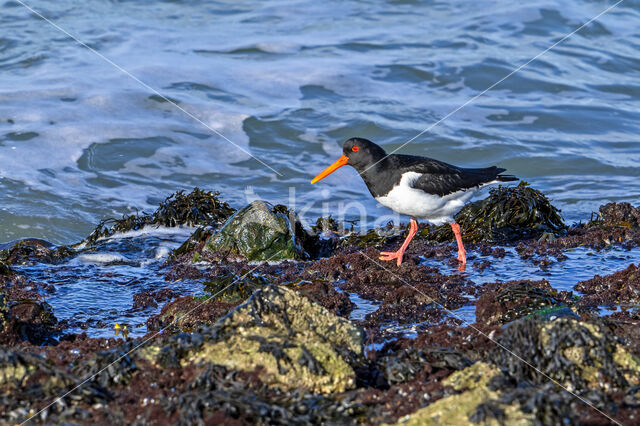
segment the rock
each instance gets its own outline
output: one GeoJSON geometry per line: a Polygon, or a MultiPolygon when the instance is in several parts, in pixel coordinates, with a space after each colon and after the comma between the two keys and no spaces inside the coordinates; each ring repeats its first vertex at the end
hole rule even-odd
{"type": "Polygon", "coordinates": [[[10,300],[5,293],[0,290],[0,344],[16,343],[22,341],[28,341],[34,344],[50,343],[53,339],[57,320],[50,305],[45,302],[30,299],[10,300]]]}
{"type": "Polygon", "coordinates": [[[605,226],[613,226],[636,227],[640,225],[640,209],[632,206],[630,203],[626,202],[618,203],[612,202],[599,207],[600,217],[605,226]]]}
{"type": "Polygon", "coordinates": [[[580,299],[579,304],[584,306],[601,305],[611,305],[625,303],[640,303],[640,268],[636,265],[632,264],[625,269],[603,277],[597,274],[594,278],[584,281],[578,282],[574,289],[583,293],[584,297],[580,299]]]}
{"type": "MultiPolygon", "coordinates": [[[[481,296],[476,303],[476,320],[477,324],[489,325],[504,324],[531,314],[545,308],[557,307],[562,303],[553,295],[554,291],[546,280],[540,281],[513,281],[505,283],[494,284],[492,289],[481,296]]],[[[489,284],[484,287],[493,285],[489,284]]]]}
{"type": "Polygon", "coordinates": [[[147,326],[150,331],[155,331],[168,328],[166,331],[192,331],[203,325],[211,325],[230,310],[238,304],[221,301],[216,299],[203,299],[202,297],[182,296],[165,305],[159,314],[150,317],[147,321],[147,326]]]}
{"type": "Polygon", "coordinates": [[[640,385],[640,361],[618,342],[614,335],[602,324],[581,321],[571,318],[559,318],[551,322],[546,322],[536,317],[529,317],[515,322],[505,329],[498,341],[503,347],[512,348],[517,351],[518,355],[542,372],[548,377],[544,376],[500,348],[494,348],[487,356],[494,362],[516,383],[530,382],[539,384],[549,382],[549,376],[571,391],[583,391],[587,389],[604,393],[614,390],[625,390],[630,386],[640,385]]]}
{"type": "MultiPolygon", "coordinates": [[[[461,227],[463,239],[470,242],[504,243],[522,239],[538,238],[546,233],[557,235],[565,231],[566,227],[560,216],[560,212],[540,191],[530,188],[526,182],[522,181],[517,187],[499,187],[491,189],[489,197],[483,200],[468,204],[455,216],[455,220],[461,227]]],[[[449,241],[454,237],[450,226],[446,224],[436,228],[433,232],[425,237],[439,241],[449,241]]]]}
{"type": "Polygon", "coordinates": [[[426,368],[431,372],[444,368],[454,370],[461,370],[471,365],[471,361],[461,353],[448,349],[427,347],[429,348],[417,349],[411,348],[402,350],[397,353],[382,357],[378,362],[379,367],[383,375],[389,384],[393,384],[404,383],[412,379],[421,371],[426,368]]]}
{"type": "Polygon", "coordinates": [[[234,214],[219,231],[208,239],[204,247],[204,252],[214,252],[234,255],[243,257],[250,261],[264,261],[269,260],[274,261],[288,259],[304,259],[306,255],[301,245],[296,238],[294,224],[286,214],[281,213],[264,201],[255,201],[234,214]]]}
{"type": "Polygon", "coordinates": [[[169,365],[178,361],[183,368],[190,365],[214,364],[238,371],[255,372],[264,384],[286,390],[302,389],[310,392],[325,394],[344,391],[355,387],[356,376],[352,366],[362,361],[364,350],[364,332],[347,320],[336,316],[292,290],[282,287],[270,286],[256,292],[244,303],[219,320],[212,328],[205,328],[199,333],[176,335],[169,339],[163,347],[149,347],[143,351],[143,355],[154,362],[169,365]]]}
{"type": "Polygon", "coordinates": [[[64,246],[57,247],[50,243],[44,240],[35,238],[29,238],[18,240],[7,243],[0,244],[0,266],[2,263],[11,264],[18,264],[30,262],[57,263],[66,258],[74,253],[72,250],[64,246]]]}
{"type": "Polygon", "coordinates": [[[501,374],[499,368],[483,362],[477,362],[471,366],[454,373],[442,382],[446,386],[450,386],[460,393],[443,398],[416,412],[401,419],[398,425],[416,425],[463,424],[478,423],[492,425],[504,424],[517,425],[530,425],[534,423],[532,415],[523,412],[521,407],[516,403],[508,405],[501,403],[499,393],[489,388],[488,384],[490,380],[501,374]]]}

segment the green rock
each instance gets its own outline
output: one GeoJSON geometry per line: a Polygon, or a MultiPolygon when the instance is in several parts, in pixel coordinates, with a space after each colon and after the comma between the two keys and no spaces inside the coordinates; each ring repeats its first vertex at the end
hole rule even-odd
{"type": "Polygon", "coordinates": [[[364,332],[347,320],[334,315],[326,309],[293,291],[283,287],[270,286],[256,292],[244,303],[219,320],[213,327],[202,331],[202,338],[196,333],[187,339],[184,334],[168,339],[166,347],[158,349],[147,349],[147,357],[166,357],[180,359],[181,366],[215,364],[230,369],[251,372],[255,371],[266,385],[286,390],[303,389],[314,393],[329,394],[354,388],[356,379],[352,365],[363,362],[364,332]]]}
{"type": "Polygon", "coordinates": [[[209,238],[204,247],[204,251],[215,252],[240,256],[250,261],[256,261],[294,259],[301,259],[306,257],[304,250],[297,240],[294,227],[288,215],[282,213],[264,201],[254,201],[233,215],[218,232],[209,238]]]}

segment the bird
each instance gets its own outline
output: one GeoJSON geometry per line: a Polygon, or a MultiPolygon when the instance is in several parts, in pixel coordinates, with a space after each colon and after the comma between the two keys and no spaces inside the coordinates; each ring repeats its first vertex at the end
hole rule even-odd
{"type": "Polygon", "coordinates": [[[464,168],[426,157],[398,154],[387,154],[383,148],[367,139],[355,137],[345,141],[343,145],[343,154],[338,160],[314,177],[310,184],[314,184],[345,165],[353,166],[363,179],[372,196],[382,205],[396,212],[410,217],[409,233],[397,252],[380,252],[380,260],[389,261],[395,260],[398,267],[402,264],[404,253],[418,230],[417,218],[422,219],[435,225],[450,224],[457,243],[459,265],[463,271],[466,264],[466,252],[462,240],[460,227],[452,218],[472,197],[477,190],[489,184],[519,180],[515,176],[502,174],[507,170],[496,166],[484,168],[464,168]]]}

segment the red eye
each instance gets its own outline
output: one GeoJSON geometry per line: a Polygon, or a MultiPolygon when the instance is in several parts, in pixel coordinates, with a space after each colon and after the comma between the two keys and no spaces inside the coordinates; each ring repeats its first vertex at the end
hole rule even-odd
{"type": "Polygon", "coordinates": [[[352,151],[358,151],[359,149],[359,147],[357,146],[353,146],[352,149],[352,151]]]}

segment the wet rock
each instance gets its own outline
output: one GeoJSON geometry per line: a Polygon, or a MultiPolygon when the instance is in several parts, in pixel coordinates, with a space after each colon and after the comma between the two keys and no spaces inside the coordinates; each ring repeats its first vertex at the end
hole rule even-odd
{"type": "Polygon", "coordinates": [[[197,251],[203,247],[201,247],[213,234],[213,229],[209,227],[199,227],[181,246],[171,252],[170,258],[174,260],[180,256],[191,253],[195,253],[197,251]]]}
{"type": "Polygon", "coordinates": [[[561,302],[557,298],[557,292],[554,291],[546,280],[540,281],[515,281],[485,285],[489,290],[480,297],[476,304],[476,322],[486,325],[505,324],[546,308],[560,306],[561,302]]]}
{"type": "Polygon", "coordinates": [[[443,385],[451,387],[460,393],[443,398],[412,414],[401,419],[398,424],[407,425],[465,424],[473,423],[490,424],[533,424],[533,416],[522,411],[520,405],[516,403],[508,405],[501,402],[499,393],[489,388],[488,384],[491,379],[501,374],[499,368],[483,362],[478,362],[460,371],[456,372],[443,381],[443,385]]]}
{"type": "Polygon", "coordinates": [[[580,299],[579,304],[585,306],[611,305],[625,303],[640,303],[640,268],[636,265],[632,264],[625,269],[604,277],[597,275],[593,278],[589,280],[578,282],[574,289],[581,292],[586,296],[580,299]]]}
{"type": "Polygon", "coordinates": [[[626,202],[618,203],[612,202],[599,207],[600,216],[603,226],[637,227],[640,225],[640,209],[631,205],[630,203],[626,202]]]}
{"type": "Polygon", "coordinates": [[[118,219],[110,218],[102,221],[87,238],[85,242],[89,244],[95,243],[98,239],[110,236],[116,233],[139,230],[149,225],[172,227],[183,225],[190,226],[208,226],[219,227],[235,210],[226,203],[218,199],[219,192],[207,192],[195,187],[192,193],[186,194],[182,190],[171,195],[161,203],[158,209],[152,214],[135,214],[118,219]]]}
{"type": "MultiPolygon", "coordinates": [[[[565,231],[566,227],[562,220],[560,213],[541,192],[532,188],[522,180],[517,187],[499,187],[491,189],[489,197],[483,200],[468,204],[455,216],[455,220],[461,227],[463,239],[469,242],[479,242],[502,243],[524,239],[537,238],[546,233],[560,235],[565,231]]],[[[427,238],[439,241],[449,241],[454,237],[449,225],[443,225],[436,228],[432,233],[422,232],[427,238]]]]}
{"type": "Polygon", "coordinates": [[[326,281],[319,281],[317,280],[312,282],[306,281],[299,282],[289,285],[295,290],[306,297],[325,308],[335,315],[346,317],[351,313],[355,306],[346,293],[342,292],[337,292],[332,284],[326,281]]]}
{"type": "Polygon", "coordinates": [[[23,341],[28,341],[34,344],[38,344],[51,343],[57,331],[56,328],[57,320],[50,305],[44,302],[33,299],[16,299],[9,297],[9,294],[0,289],[0,344],[13,344],[23,341]]]}
{"type": "Polygon", "coordinates": [[[180,294],[176,291],[168,288],[157,290],[145,290],[138,293],[134,294],[133,299],[133,310],[141,310],[148,307],[154,307],[154,308],[158,306],[158,302],[162,302],[174,298],[180,294]]]}
{"type": "Polygon", "coordinates": [[[58,321],[54,315],[52,307],[48,303],[35,300],[26,299],[24,300],[18,300],[9,302],[9,320],[6,325],[5,331],[15,335],[19,340],[26,340],[34,344],[40,344],[52,342],[55,326],[58,321]]]}
{"type": "MultiPolygon", "coordinates": [[[[57,263],[72,255],[74,251],[65,246],[56,246],[44,240],[32,238],[13,241],[8,243],[0,244],[0,264],[21,264],[30,262],[57,263]]],[[[1,265],[0,269],[3,269],[1,265]]]]}
{"type": "Polygon", "coordinates": [[[301,259],[307,257],[300,243],[296,238],[295,229],[295,223],[292,223],[289,216],[278,211],[267,203],[263,201],[255,201],[234,214],[216,234],[209,238],[204,247],[204,252],[222,253],[226,256],[237,256],[252,261],[262,261],[266,260],[275,261],[287,259],[301,259]]]}
{"type": "Polygon", "coordinates": [[[288,390],[304,389],[316,393],[342,392],[355,386],[355,375],[352,365],[362,361],[364,336],[362,331],[345,319],[337,317],[294,291],[285,288],[270,286],[256,292],[249,300],[218,321],[213,327],[191,336],[178,335],[171,339],[165,347],[147,350],[147,354],[157,362],[162,358],[179,359],[182,366],[210,363],[245,372],[256,372],[261,381],[267,385],[288,390]]]}
{"type": "Polygon", "coordinates": [[[259,273],[254,273],[250,268],[236,272],[229,272],[224,274],[208,277],[204,284],[206,293],[217,300],[228,302],[238,302],[246,300],[252,294],[257,290],[270,283],[269,278],[259,273]]]}
{"type": "Polygon", "coordinates": [[[389,384],[395,384],[407,382],[415,377],[422,370],[427,369],[429,373],[439,369],[460,370],[472,365],[471,361],[462,354],[454,350],[441,348],[429,348],[417,349],[411,348],[402,350],[396,353],[382,357],[378,362],[379,367],[385,378],[389,384]]]}
{"type": "Polygon", "coordinates": [[[587,389],[594,391],[607,392],[617,389],[625,389],[640,383],[640,360],[631,354],[604,325],[590,322],[583,322],[570,318],[560,318],[551,322],[545,322],[535,317],[530,317],[515,322],[509,325],[497,341],[505,347],[511,348],[521,357],[537,369],[536,371],[499,347],[492,350],[487,356],[516,382],[546,383],[549,376],[570,390],[582,392],[587,389]]]}
{"type": "Polygon", "coordinates": [[[173,333],[181,331],[193,331],[199,326],[206,325],[210,325],[216,322],[219,318],[228,313],[230,309],[234,308],[238,303],[231,303],[209,298],[211,297],[206,295],[201,297],[186,296],[180,297],[169,303],[163,307],[160,313],[149,318],[147,321],[148,330],[153,331],[164,330],[168,333],[173,333]]]}

